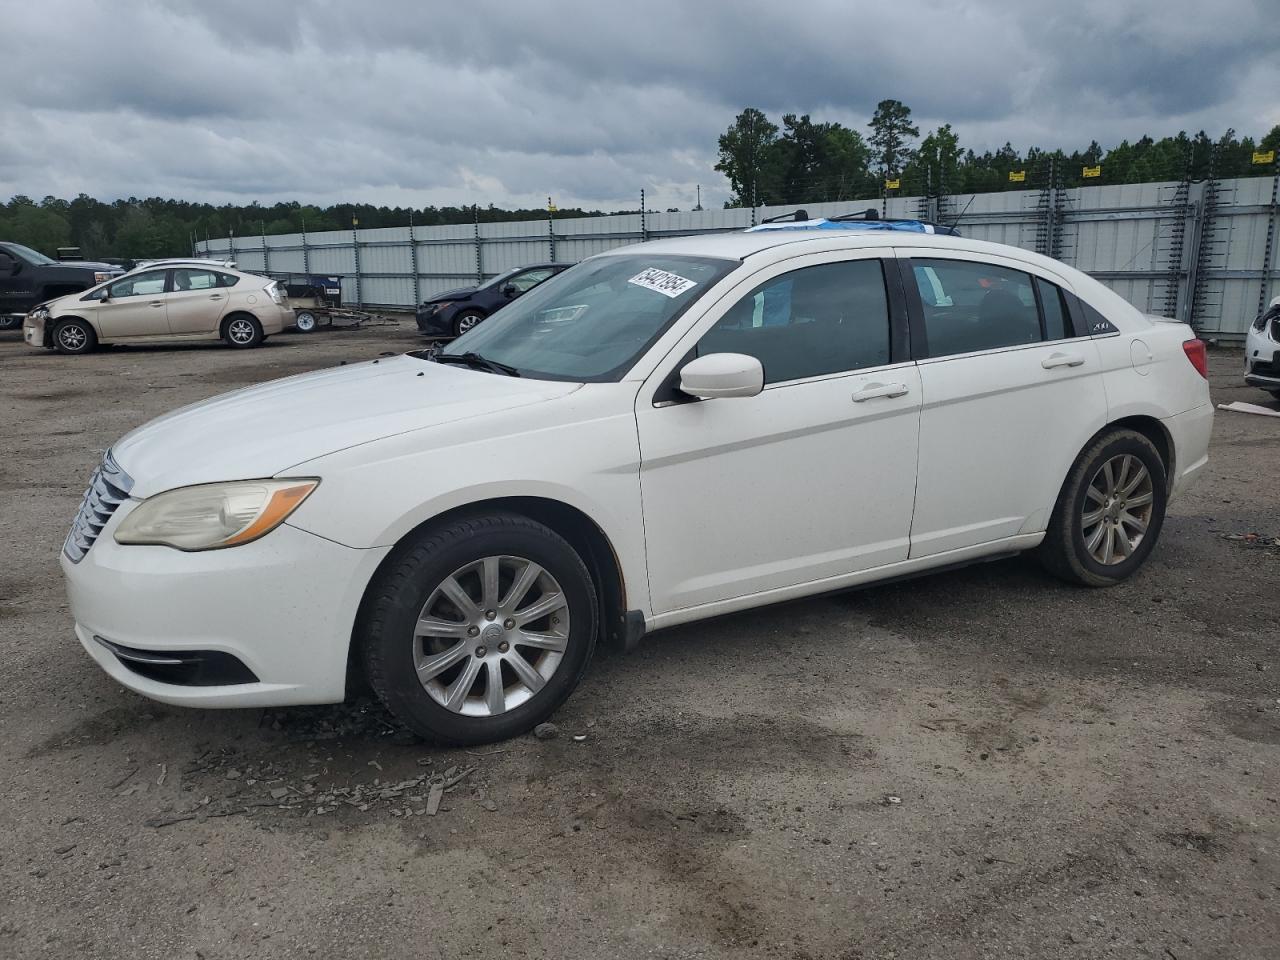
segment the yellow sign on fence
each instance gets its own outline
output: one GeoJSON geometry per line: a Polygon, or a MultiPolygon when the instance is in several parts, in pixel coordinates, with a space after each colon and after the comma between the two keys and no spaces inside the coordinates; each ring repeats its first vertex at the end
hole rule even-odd
{"type": "Polygon", "coordinates": [[[1275,149],[1267,151],[1255,151],[1252,155],[1252,163],[1261,165],[1264,164],[1272,164],[1275,160],[1275,149]]]}
{"type": "Polygon", "coordinates": [[[1086,166],[1082,168],[1082,176],[1085,178],[1095,178],[1100,177],[1101,171],[1101,165],[1096,165],[1091,167],[1086,166]]]}
{"type": "Polygon", "coordinates": [[[1011,170],[1008,174],[1008,178],[1010,182],[1024,182],[1026,178],[1026,171],[1024,170],[1015,171],[1011,170]]]}
{"type": "Polygon", "coordinates": [[[897,190],[900,186],[900,179],[894,177],[894,179],[885,179],[885,188],[891,190],[897,190]]]}

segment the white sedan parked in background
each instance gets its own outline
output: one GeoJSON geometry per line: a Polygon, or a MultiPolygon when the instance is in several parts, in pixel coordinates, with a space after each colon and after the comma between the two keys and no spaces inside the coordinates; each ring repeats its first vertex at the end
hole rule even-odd
{"type": "Polygon", "coordinates": [[[1271,301],[1269,308],[1260,315],[1251,326],[1246,337],[1245,362],[1245,382],[1270,392],[1275,398],[1280,399],[1280,295],[1271,301]]]}
{"type": "Polygon", "coordinates": [[[344,698],[349,664],[360,666],[385,704],[412,730],[444,742],[477,743],[516,735],[548,716],[576,686],[598,640],[630,646],[645,630],[1034,548],[1052,573],[1081,585],[1109,586],[1135,573],[1155,547],[1168,500],[1205,466],[1212,419],[1203,346],[1183,324],[1145,316],[1086,274],[1024,250],[948,236],[849,229],[742,233],[657,241],[597,255],[536,288],[436,355],[411,354],[279,380],[182,409],[130,433],[107,454],[65,545],[63,560],[79,640],[119,683],[169,704],[228,707],[334,702],[344,698]]]}

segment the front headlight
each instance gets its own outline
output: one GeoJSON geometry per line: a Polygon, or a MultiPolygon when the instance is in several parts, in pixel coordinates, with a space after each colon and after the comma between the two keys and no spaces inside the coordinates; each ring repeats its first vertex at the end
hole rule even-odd
{"type": "Polygon", "coordinates": [[[31,311],[30,316],[33,320],[47,320],[50,314],[47,307],[39,306],[31,311]]]}
{"type": "Polygon", "coordinates": [[[319,479],[271,479],[206,484],[170,490],[146,499],[122,521],[114,536],[117,543],[166,545],[183,551],[200,551],[242,545],[264,536],[283,522],[319,484],[319,479]]]}

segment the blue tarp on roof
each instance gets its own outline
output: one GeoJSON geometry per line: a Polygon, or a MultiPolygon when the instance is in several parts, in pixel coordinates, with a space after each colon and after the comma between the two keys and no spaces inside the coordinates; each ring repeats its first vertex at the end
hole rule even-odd
{"type": "Polygon", "coordinates": [[[847,220],[835,221],[824,218],[810,219],[812,220],[768,223],[749,228],[744,232],[756,232],[780,230],[819,230],[888,231],[956,235],[954,228],[939,226],[917,220],[847,220]]]}

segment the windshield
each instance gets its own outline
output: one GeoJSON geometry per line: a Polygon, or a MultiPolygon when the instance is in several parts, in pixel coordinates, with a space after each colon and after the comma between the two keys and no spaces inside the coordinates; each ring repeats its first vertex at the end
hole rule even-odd
{"type": "Polygon", "coordinates": [[[618,379],[685,309],[737,265],[737,261],[695,257],[640,253],[593,258],[564,271],[503,308],[441,351],[445,355],[479,354],[486,359],[514,367],[522,375],[536,378],[579,381],[605,381],[618,379]]]}
{"type": "Polygon", "coordinates": [[[22,258],[32,265],[49,265],[54,264],[58,262],[34,250],[20,244],[13,243],[6,245],[8,249],[22,258]]]}

